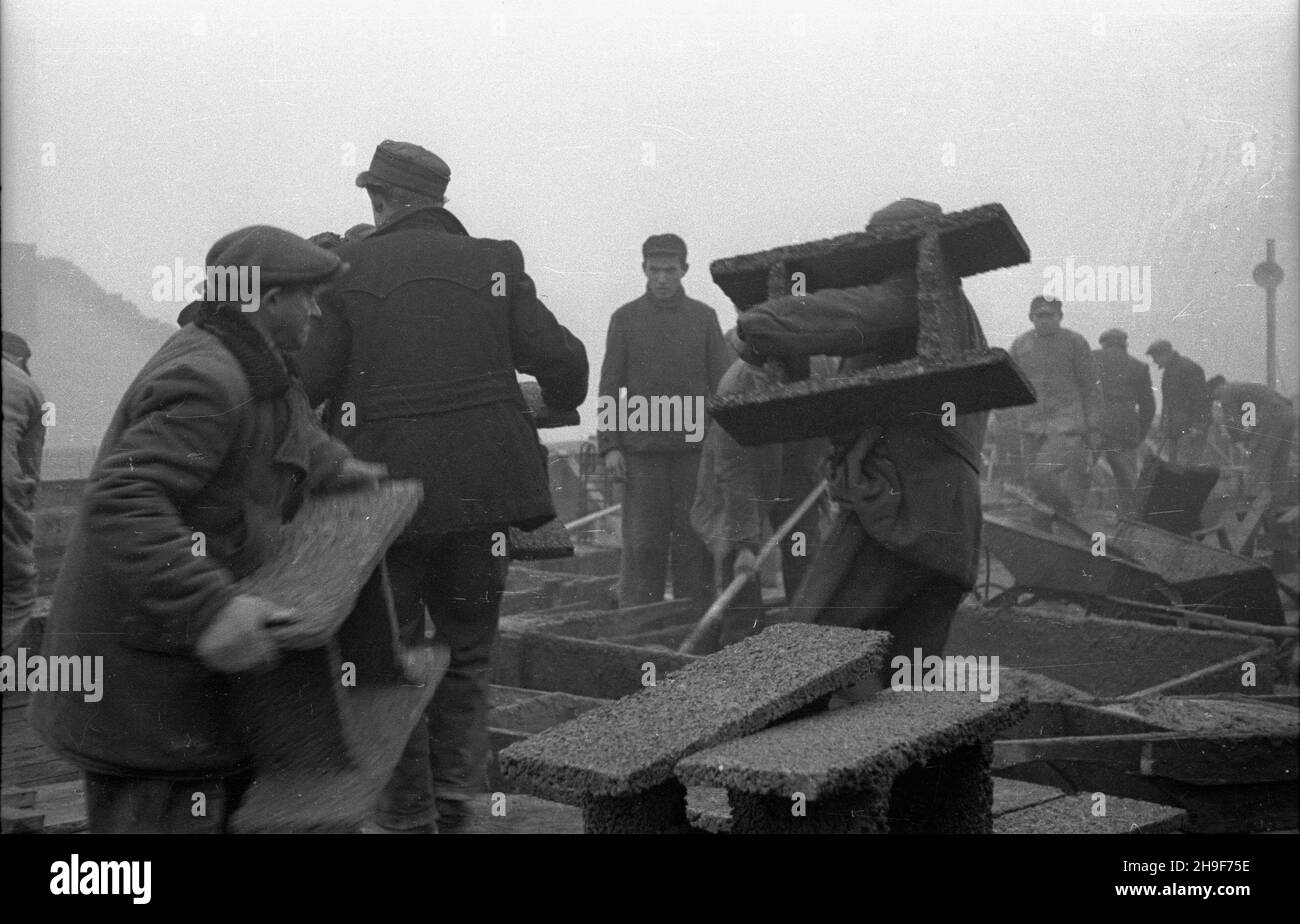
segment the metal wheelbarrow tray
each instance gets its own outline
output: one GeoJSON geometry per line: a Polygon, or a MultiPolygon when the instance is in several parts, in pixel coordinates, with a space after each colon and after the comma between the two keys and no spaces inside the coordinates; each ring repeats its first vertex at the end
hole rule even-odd
{"type": "Polygon", "coordinates": [[[1064,538],[1010,519],[986,513],[983,519],[983,541],[986,548],[1012,574],[1019,589],[1043,591],[1072,598],[1113,596],[1153,603],[1169,603],[1170,596],[1160,575],[1136,562],[1106,555],[1094,556],[1090,547],[1080,539],[1064,538]]]}

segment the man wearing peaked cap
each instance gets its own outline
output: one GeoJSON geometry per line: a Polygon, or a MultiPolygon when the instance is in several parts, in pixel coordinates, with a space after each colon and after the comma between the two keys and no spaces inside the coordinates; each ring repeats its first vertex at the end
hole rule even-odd
{"type": "Polygon", "coordinates": [[[1098,450],[1110,468],[1115,480],[1120,512],[1126,514],[1136,513],[1137,448],[1146,437],[1154,418],[1155,404],[1150,374],[1146,364],[1127,354],[1127,332],[1112,327],[1098,337],[1101,348],[1093,352],[1100,396],[1100,412],[1098,428],[1098,450]]]}
{"type": "Polygon", "coordinates": [[[1182,465],[1199,465],[1206,451],[1208,430],[1211,422],[1213,399],[1207,387],[1204,370],[1199,364],[1177,352],[1168,340],[1160,339],[1151,344],[1146,352],[1161,370],[1161,418],[1158,432],[1162,442],[1162,450],[1172,463],[1182,465]]]}
{"type": "MultiPolygon", "coordinates": [[[[381,800],[376,820],[385,829],[457,831],[471,814],[471,801],[485,786],[491,658],[508,560],[502,553],[507,527],[533,529],[554,517],[544,457],[517,381],[517,372],[536,377],[547,405],[561,412],[576,409],[587,396],[586,350],[541,303],[519,247],[512,241],[473,238],[444,206],[450,170],[442,159],[416,144],[385,140],[356,182],[369,197],[376,228],[351,232],[336,251],[352,268],[322,296],[319,330],[301,359],[312,400],[354,409],[352,418],[331,417],[333,431],[360,456],[386,464],[394,477],[421,479],[425,497],[410,526],[390,550],[385,561],[405,643],[423,643],[426,607],[440,643],[450,647],[451,664],[427,711],[427,732],[418,726],[381,800]]],[[[384,607],[383,584],[374,579],[363,591],[357,607],[384,607]]]]}
{"type": "MultiPolygon", "coordinates": [[[[916,649],[941,655],[959,599],[974,585],[979,557],[981,524],[980,455],[988,414],[958,412],[954,426],[944,426],[937,415],[928,419],[862,427],[834,440],[827,464],[830,493],[840,509],[817,559],[812,563],[790,607],[793,617],[802,621],[886,631],[894,636],[887,666],[896,655],[912,658],[916,649]]],[[[737,322],[745,346],[741,358],[758,366],[774,359],[789,368],[810,355],[842,356],[839,374],[846,375],[915,357],[919,314],[916,274],[909,268],[870,285],[775,298],[744,311],[737,322]]],[[[905,198],[873,213],[867,229],[902,221],[921,221],[943,214],[938,204],[905,198]]],[[[964,314],[954,334],[962,351],[987,345],[978,318],[963,293],[964,314]]],[[[953,396],[959,410],[962,396],[953,396]]]]}
{"type": "MultiPolygon", "coordinates": [[[[598,428],[597,441],[609,473],[624,484],[619,603],[623,609],[663,600],[671,563],[671,583],[674,600],[691,599],[704,608],[713,594],[713,569],[709,550],[690,523],[704,444],[700,435],[681,427],[636,427],[633,414],[619,414],[618,424],[598,428]]],[[[600,401],[607,407],[618,408],[621,389],[627,389],[626,408],[666,399],[687,408],[699,407],[712,395],[735,356],[724,340],[715,309],[686,295],[682,281],[689,268],[685,241],[674,233],[650,235],[642,244],[642,270],[646,278],[645,293],[617,309],[610,318],[599,388],[600,401]]]]}
{"type": "Polygon", "coordinates": [[[233,586],[267,560],[280,525],[296,512],[305,493],[374,481],[383,469],[360,462],[322,430],[295,375],[292,353],[302,346],[315,305],[312,291],[342,270],[339,258],[286,231],[259,225],[224,236],[208,254],[210,274],[201,312],[167,341],[138,374],[114,413],[100,449],[56,585],[44,643],[45,656],[103,658],[99,697],[47,692],[33,694],[32,721],[51,747],[85,770],[88,819],[91,832],[214,832],[223,830],[249,783],[250,744],[230,713],[230,674],[268,667],[277,660],[282,634],[302,615],[257,597],[236,594],[233,586]],[[191,815],[194,792],[205,793],[207,814],[191,815]],[[203,537],[203,554],[194,553],[196,537],[203,537]]]}

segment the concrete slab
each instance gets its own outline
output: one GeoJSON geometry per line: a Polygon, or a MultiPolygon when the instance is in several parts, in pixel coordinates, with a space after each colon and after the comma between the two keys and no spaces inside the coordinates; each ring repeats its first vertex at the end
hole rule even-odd
{"type": "Polygon", "coordinates": [[[1104,802],[1105,815],[1099,816],[1093,813],[1101,804],[1088,793],[1079,793],[1000,815],[994,821],[994,834],[1091,834],[1168,833],[1177,832],[1187,816],[1183,809],[1111,795],[1104,802]]]}
{"type": "Polygon", "coordinates": [[[879,669],[888,645],[888,634],[799,624],[778,625],[713,655],[702,658],[629,697],[591,711],[506,749],[500,756],[504,773],[518,791],[579,805],[594,798],[639,795],[672,780],[673,765],[694,751],[758,730],[825,695],[870,676],[879,669]]]}
{"type": "Polygon", "coordinates": [[[680,761],[674,772],[688,786],[719,786],[752,793],[787,797],[799,791],[811,802],[862,789],[888,790],[896,777],[909,767],[925,764],[962,746],[987,741],[1027,711],[1028,702],[1019,696],[982,704],[978,693],[904,692],[885,691],[863,703],[771,727],[763,731],[704,750],[680,761]]]}

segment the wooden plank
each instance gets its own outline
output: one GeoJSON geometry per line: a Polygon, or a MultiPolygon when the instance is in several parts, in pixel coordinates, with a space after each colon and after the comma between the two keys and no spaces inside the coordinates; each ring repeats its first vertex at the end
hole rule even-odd
{"type": "Polygon", "coordinates": [[[1227,783],[1242,784],[1297,780],[1296,735],[1234,735],[1212,736],[1169,732],[1145,734],[1025,739],[995,742],[993,764],[995,770],[1033,762],[1083,762],[1108,764],[1125,772],[1205,785],[1227,783]]]}

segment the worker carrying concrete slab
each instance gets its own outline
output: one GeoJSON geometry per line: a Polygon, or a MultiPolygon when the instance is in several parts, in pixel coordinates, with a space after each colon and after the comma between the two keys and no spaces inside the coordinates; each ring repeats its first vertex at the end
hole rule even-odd
{"type": "MultiPolygon", "coordinates": [[[[840,511],[791,608],[796,618],[821,624],[884,630],[894,634],[891,654],[942,653],[955,607],[976,579],[981,521],[979,488],[980,454],[988,414],[961,414],[962,395],[951,396],[957,410],[953,427],[936,416],[914,421],[867,426],[836,438],[826,467],[832,496],[840,511]]],[[[915,356],[919,321],[915,267],[906,266],[884,280],[868,285],[772,299],[744,312],[737,321],[746,361],[758,364],[774,360],[786,365],[815,354],[844,357],[841,376],[915,356]]],[[[874,213],[867,228],[942,215],[939,205],[905,198],[874,213]]],[[[977,317],[960,289],[962,307],[956,350],[983,348],[987,345],[977,317]]]]}
{"type": "Polygon", "coordinates": [[[275,555],[281,524],[292,519],[307,492],[375,483],[383,467],[361,462],[323,431],[294,372],[292,354],[303,346],[315,308],[314,290],[344,269],[338,257],[285,230],[259,225],[227,234],[207,253],[207,267],[259,279],[251,305],[206,290],[193,320],[172,335],[144,367],[117,406],[91,473],[54,592],[41,659],[100,665],[98,690],[49,690],[33,694],[32,721],[49,746],[84,770],[90,833],[220,833],[251,783],[252,742],[235,717],[230,674],[271,668],[306,614],[236,591],[235,586],[275,555]]]}

